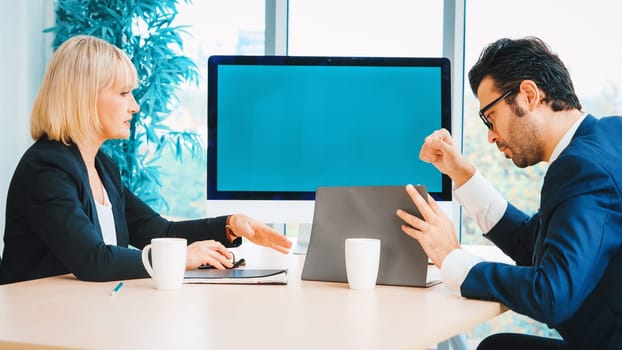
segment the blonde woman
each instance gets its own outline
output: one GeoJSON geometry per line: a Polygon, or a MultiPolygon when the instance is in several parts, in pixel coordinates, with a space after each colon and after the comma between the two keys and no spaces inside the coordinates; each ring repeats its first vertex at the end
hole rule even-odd
{"type": "Polygon", "coordinates": [[[49,65],[32,110],[31,133],[35,143],[25,152],[14,173],[7,198],[3,260],[0,269],[0,283],[8,283],[62,274],[72,273],[80,280],[101,281],[148,277],[141,261],[141,252],[128,246],[143,248],[153,237],[170,236],[186,238],[188,242],[186,268],[191,270],[204,263],[219,268],[231,267],[231,254],[225,248],[240,245],[242,236],[255,243],[287,253],[292,245],[285,237],[262,223],[240,214],[206,219],[175,222],[164,219],[133,194],[122,184],[118,169],[109,158],[99,150],[105,140],[128,138],[130,131],[130,120],[139,107],[131,92],[137,85],[137,73],[129,58],[118,48],[102,40],[88,36],[74,36],[59,47],[49,65]]]}

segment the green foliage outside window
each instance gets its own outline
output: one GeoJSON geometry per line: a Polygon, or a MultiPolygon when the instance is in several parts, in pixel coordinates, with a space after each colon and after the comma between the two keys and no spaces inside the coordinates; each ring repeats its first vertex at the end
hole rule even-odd
{"type": "Polygon", "coordinates": [[[132,119],[129,138],[124,140],[109,140],[101,147],[118,165],[125,185],[134,193],[158,211],[167,207],[166,201],[160,193],[160,170],[156,163],[166,149],[170,150],[177,160],[182,160],[185,153],[193,157],[204,154],[201,138],[195,131],[175,131],[164,123],[174,104],[179,102],[176,95],[181,84],[187,81],[198,85],[198,68],[191,59],[180,54],[183,44],[181,36],[185,31],[184,26],[172,26],[179,0],[92,0],[88,1],[58,0],[55,7],[56,25],[44,31],[56,33],[53,43],[54,50],[70,37],[80,34],[87,34],[101,38],[124,50],[133,62],[138,72],[139,85],[133,92],[141,110],[132,119]]]}

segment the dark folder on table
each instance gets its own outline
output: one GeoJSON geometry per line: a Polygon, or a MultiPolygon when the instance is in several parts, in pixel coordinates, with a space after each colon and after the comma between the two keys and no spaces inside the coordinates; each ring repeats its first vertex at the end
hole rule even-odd
{"type": "Polygon", "coordinates": [[[236,268],[223,270],[213,269],[201,269],[186,271],[184,278],[184,283],[196,283],[219,284],[287,284],[287,269],[258,269],[236,268]]]}
{"type": "MultiPolygon", "coordinates": [[[[421,216],[405,190],[405,186],[356,186],[352,187],[320,187],[316,192],[314,215],[309,244],[302,274],[302,280],[347,282],[345,267],[345,238],[376,238],[381,240],[381,249],[379,270],[377,284],[403,286],[427,287],[439,283],[438,272],[433,275],[429,273],[428,258],[419,243],[401,230],[402,220],[396,216],[397,209],[403,209],[414,215],[421,216]]],[[[427,189],[423,186],[415,186],[418,191],[427,199],[427,189]]]]}

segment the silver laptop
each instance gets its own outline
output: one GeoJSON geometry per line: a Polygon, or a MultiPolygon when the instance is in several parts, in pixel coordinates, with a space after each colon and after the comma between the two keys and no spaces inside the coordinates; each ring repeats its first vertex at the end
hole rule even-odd
{"type": "MultiPolygon", "coordinates": [[[[308,249],[303,268],[302,280],[347,282],[344,252],[345,239],[354,237],[369,238],[377,238],[381,240],[381,256],[377,284],[403,286],[426,287],[439,283],[439,274],[428,274],[428,258],[417,241],[404,233],[401,229],[403,221],[396,216],[397,208],[403,209],[415,215],[420,215],[405,190],[405,186],[365,186],[361,187],[321,187],[316,192],[314,215],[308,249]]],[[[427,198],[427,189],[423,186],[416,186],[417,190],[427,198]]]]}

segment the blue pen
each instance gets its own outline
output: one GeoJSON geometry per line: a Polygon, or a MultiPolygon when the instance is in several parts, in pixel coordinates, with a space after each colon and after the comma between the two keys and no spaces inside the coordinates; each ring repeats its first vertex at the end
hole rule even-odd
{"type": "Polygon", "coordinates": [[[111,296],[113,296],[117,294],[119,292],[123,285],[123,282],[119,282],[117,286],[114,289],[111,294],[111,296]]]}

